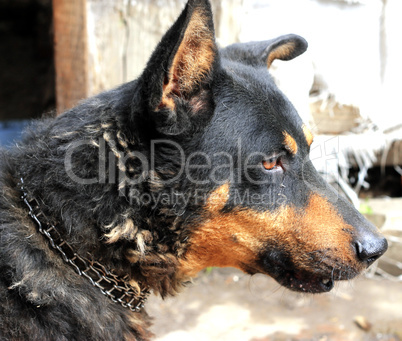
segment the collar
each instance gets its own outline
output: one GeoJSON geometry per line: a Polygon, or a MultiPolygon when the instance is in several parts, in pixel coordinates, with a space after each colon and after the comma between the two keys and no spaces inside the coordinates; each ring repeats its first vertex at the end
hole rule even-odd
{"type": "Polygon", "coordinates": [[[101,293],[116,303],[120,303],[124,307],[136,312],[140,311],[148,297],[150,292],[149,288],[139,283],[137,287],[130,285],[128,275],[120,277],[100,263],[96,261],[92,260],[92,256],[88,253],[88,258],[77,254],[69,243],[62,238],[55,225],[51,223],[48,218],[41,209],[39,201],[35,198],[31,196],[24,183],[21,177],[19,185],[22,194],[21,198],[28,209],[28,214],[38,227],[38,231],[47,239],[51,247],[58,252],[65,262],[69,264],[75,271],[79,275],[86,278],[91,284],[99,289],[101,293]]]}

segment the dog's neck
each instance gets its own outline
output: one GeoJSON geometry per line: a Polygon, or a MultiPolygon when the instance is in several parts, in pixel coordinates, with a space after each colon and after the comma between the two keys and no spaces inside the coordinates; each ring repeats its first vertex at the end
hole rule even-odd
{"type": "Polygon", "coordinates": [[[149,294],[149,288],[140,282],[136,282],[135,287],[127,274],[122,278],[115,274],[109,269],[100,263],[94,260],[91,254],[85,256],[77,254],[72,246],[65,240],[61,236],[56,227],[47,217],[42,210],[40,201],[32,196],[29,191],[25,186],[23,178],[21,178],[19,185],[21,193],[21,198],[27,209],[27,212],[38,228],[38,232],[42,234],[49,244],[49,247],[53,248],[64,261],[71,266],[78,275],[86,278],[91,284],[99,289],[101,293],[110,298],[113,302],[118,303],[134,312],[139,312],[143,306],[149,294]]]}
{"type": "Polygon", "coordinates": [[[178,273],[179,260],[186,250],[188,230],[182,227],[183,221],[189,221],[188,217],[169,207],[155,207],[154,202],[144,205],[128,195],[131,189],[137,193],[156,196],[163,191],[170,195],[171,188],[160,188],[154,180],[158,177],[146,178],[134,187],[128,185],[122,193],[119,181],[114,181],[122,171],[119,167],[125,165],[117,159],[127,156],[125,164],[130,167],[129,153],[137,151],[149,156],[149,146],[143,145],[129,134],[126,127],[115,118],[109,118],[96,112],[91,124],[79,125],[81,121],[72,114],[66,118],[74,120],[74,131],[65,132],[53,131],[52,125],[42,124],[32,135],[31,139],[44,141],[34,150],[25,149],[18,157],[27,160],[40,158],[41,162],[19,162],[19,166],[13,176],[17,183],[21,174],[27,186],[35,198],[43,200],[42,209],[57,227],[62,237],[72,245],[78,254],[85,255],[89,252],[99,261],[107,267],[115,269],[120,276],[129,275],[130,279],[143,283],[157,293],[163,296],[174,294],[187,279],[178,273]],[[98,178],[96,183],[81,183],[75,180],[90,180],[99,176],[97,162],[102,161],[102,157],[106,157],[105,178],[98,178]],[[87,136],[86,140],[82,140],[81,136],[87,136]],[[61,145],[54,149],[57,142],[61,145]]]}

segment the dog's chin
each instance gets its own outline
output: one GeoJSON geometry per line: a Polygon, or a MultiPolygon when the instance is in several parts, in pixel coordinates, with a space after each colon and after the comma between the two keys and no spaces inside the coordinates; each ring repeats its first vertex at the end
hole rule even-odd
{"type": "Polygon", "coordinates": [[[303,270],[288,270],[282,269],[282,271],[266,272],[268,274],[276,280],[281,285],[293,291],[313,294],[329,292],[334,288],[335,281],[339,281],[350,280],[357,276],[359,272],[352,269],[339,269],[335,268],[330,271],[323,271],[311,272],[303,270]]]}
{"type": "Polygon", "coordinates": [[[313,274],[303,273],[295,273],[287,272],[282,276],[275,279],[278,283],[287,288],[293,291],[308,293],[320,293],[329,292],[334,286],[334,280],[329,276],[321,276],[313,274]]]}

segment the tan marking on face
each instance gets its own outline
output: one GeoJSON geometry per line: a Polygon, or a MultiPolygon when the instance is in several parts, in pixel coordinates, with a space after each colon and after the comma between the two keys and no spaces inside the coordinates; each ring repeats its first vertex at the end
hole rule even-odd
{"type": "MultiPolygon", "coordinates": [[[[181,261],[181,270],[184,275],[193,277],[201,270],[209,266],[224,267],[235,267],[240,269],[251,268],[258,272],[264,272],[257,263],[258,258],[261,252],[268,251],[270,246],[280,246],[287,254],[298,269],[306,271],[314,271],[317,264],[312,261],[310,256],[318,251],[323,253],[321,268],[328,263],[328,267],[342,264],[353,267],[358,271],[362,270],[362,266],[358,263],[351,245],[351,234],[344,230],[352,230],[351,226],[347,225],[327,200],[317,194],[313,194],[310,198],[307,207],[303,210],[288,206],[283,207],[274,212],[258,212],[252,209],[238,208],[228,213],[223,213],[217,210],[218,206],[207,203],[204,223],[197,227],[189,242],[189,247],[184,257],[181,261]]],[[[221,187],[211,194],[224,198],[228,193],[228,188],[221,187]]]]}
{"type": "Polygon", "coordinates": [[[206,205],[207,210],[210,211],[214,212],[218,212],[222,209],[223,209],[226,203],[229,198],[229,190],[230,186],[229,183],[225,183],[219,187],[213,192],[212,192],[208,198],[206,205]]]}
{"type": "Polygon", "coordinates": [[[302,127],[308,146],[312,146],[311,145],[313,141],[314,137],[309,128],[305,125],[302,126],[302,127]]]}
{"type": "Polygon", "coordinates": [[[296,47],[294,42],[289,42],[287,43],[282,45],[270,52],[267,61],[267,65],[269,69],[272,63],[275,59],[287,59],[289,55],[291,55],[295,48],[296,47]]]}
{"type": "Polygon", "coordinates": [[[296,154],[298,150],[298,146],[295,140],[290,134],[285,131],[283,132],[284,138],[284,144],[287,150],[291,153],[295,155],[296,154]]]}

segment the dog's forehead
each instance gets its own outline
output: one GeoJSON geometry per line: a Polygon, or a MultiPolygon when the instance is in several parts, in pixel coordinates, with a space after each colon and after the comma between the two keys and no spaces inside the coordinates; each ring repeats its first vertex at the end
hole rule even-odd
{"type": "Polygon", "coordinates": [[[246,135],[257,140],[274,140],[281,144],[287,138],[289,144],[293,144],[293,140],[306,139],[303,130],[303,122],[294,107],[281,91],[277,87],[274,82],[267,69],[263,67],[253,67],[229,61],[224,64],[223,74],[220,78],[216,100],[216,118],[221,122],[225,122],[225,129],[230,131],[229,135],[236,136],[246,135]]]}

